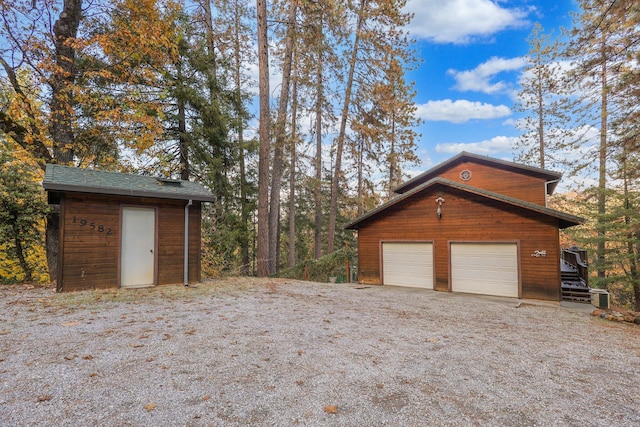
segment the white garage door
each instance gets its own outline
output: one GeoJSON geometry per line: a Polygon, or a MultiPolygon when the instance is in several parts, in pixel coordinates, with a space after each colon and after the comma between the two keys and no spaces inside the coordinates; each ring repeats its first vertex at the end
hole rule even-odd
{"type": "Polygon", "coordinates": [[[451,243],[451,275],[452,291],[489,295],[513,297],[518,297],[518,268],[517,245],[513,243],[451,243]]]}
{"type": "Polygon", "coordinates": [[[392,285],[433,289],[433,245],[430,243],[408,243],[388,242],[382,244],[383,272],[383,284],[388,285],[392,285]]]}

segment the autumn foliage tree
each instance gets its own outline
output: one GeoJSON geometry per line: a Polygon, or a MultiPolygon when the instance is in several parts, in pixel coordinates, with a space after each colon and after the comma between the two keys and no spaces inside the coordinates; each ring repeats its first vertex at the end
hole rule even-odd
{"type": "Polygon", "coordinates": [[[46,268],[42,249],[44,237],[43,219],[49,209],[39,183],[43,176],[37,165],[20,147],[15,147],[13,143],[0,138],[0,247],[4,255],[0,262],[0,282],[14,281],[41,282],[46,275],[46,268]],[[17,260],[18,270],[12,267],[12,259],[17,260]]]}
{"type": "MultiPolygon", "coordinates": [[[[209,187],[217,200],[206,207],[203,224],[205,271],[272,274],[282,265],[281,253],[289,253],[289,263],[330,252],[349,237],[335,231],[356,212],[349,205],[360,196],[350,189],[350,175],[342,170],[370,155],[384,161],[386,189],[403,177],[402,164],[414,162],[412,85],[404,81],[404,72],[413,63],[403,29],[410,16],[402,11],[404,0],[360,0],[351,2],[282,0],[271,4],[246,0],[199,0],[190,4],[172,0],[15,0],[0,0],[0,86],[4,95],[0,100],[0,133],[7,142],[19,147],[41,168],[50,163],[197,180],[209,187]],[[289,196],[289,251],[283,251],[286,239],[281,239],[283,210],[280,199],[289,196]],[[376,124],[363,133],[357,118],[363,110],[376,111],[376,124]],[[256,93],[261,104],[258,125],[254,130],[250,110],[256,93]],[[281,86],[270,89],[269,74],[283,75],[281,86]],[[261,75],[257,85],[249,78],[255,65],[261,75]],[[368,155],[353,155],[357,148],[368,155]],[[271,105],[278,105],[274,115],[270,111],[271,105]]],[[[50,275],[54,278],[58,232],[55,208],[46,215],[50,275]]],[[[380,200],[374,170],[361,167],[359,176],[370,190],[368,201],[380,200]]]]}

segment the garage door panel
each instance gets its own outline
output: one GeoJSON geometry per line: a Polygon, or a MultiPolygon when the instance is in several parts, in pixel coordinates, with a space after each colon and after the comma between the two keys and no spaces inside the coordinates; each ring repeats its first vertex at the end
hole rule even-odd
{"type": "Polygon", "coordinates": [[[386,242],[382,244],[383,270],[383,284],[433,289],[433,245],[430,243],[410,243],[386,242]]]}
{"type": "Polygon", "coordinates": [[[518,297],[518,266],[517,245],[513,243],[451,243],[451,275],[452,291],[470,293],[501,296],[518,297]]]}

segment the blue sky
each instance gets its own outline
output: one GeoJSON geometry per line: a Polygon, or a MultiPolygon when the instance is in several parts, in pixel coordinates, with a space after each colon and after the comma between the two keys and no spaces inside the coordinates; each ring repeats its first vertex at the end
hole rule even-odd
{"type": "Polygon", "coordinates": [[[560,34],[561,28],[571,26],[570,12],[578,11],[574,0],[409,0],[406,9],[416,14],[408,30],[417,42],[417,48],[423,62],[418,69],[409,73],[406,80],[415,81],[417,114],[426,122],[418,129],[422,136],[418,141],[421,164],[415,171],[423,171],[463,150],[513,161],[512,143],[519,134],[513,123],[520,115],[514,111],[514,96],[520,89],[518,83],[525,64],[523,58],[529,50],[527,39],[535,22],[540,22],[547,33],[560,34]]]}

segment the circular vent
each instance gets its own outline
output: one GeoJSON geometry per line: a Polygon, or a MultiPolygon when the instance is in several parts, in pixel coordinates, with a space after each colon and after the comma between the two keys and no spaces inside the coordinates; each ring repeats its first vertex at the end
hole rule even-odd
{"type": "Polygon", "coordinates": [[[460,177],[463,181],[467,181],[471,179],[471,172],[468,170],[464,170],[460,173],[460,177]]]}

